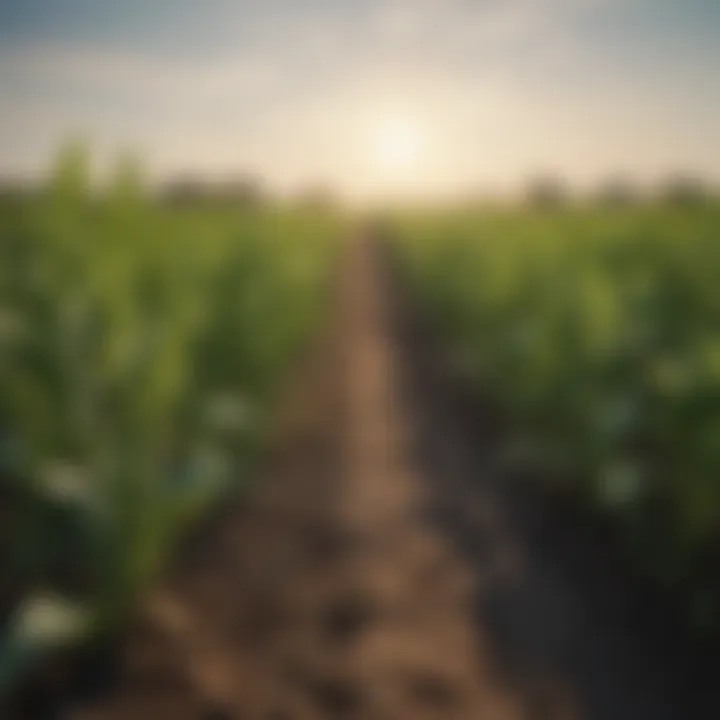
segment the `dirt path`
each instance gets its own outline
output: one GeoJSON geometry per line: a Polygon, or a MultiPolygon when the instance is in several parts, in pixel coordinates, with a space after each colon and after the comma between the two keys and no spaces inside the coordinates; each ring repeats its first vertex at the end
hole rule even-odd
{"type": "Polygon", "coordinates": [[[252,500],[233,503],[192,548],[167,583],[151,597],[124,644],[122,668],[114,693],[94,705],[67,711],[63,720],[305,720],[331,718],[481,720],[652,720],[718,716],[694,715],[668,670],[634,639],[610,589],[589,600],[585,585],[572,583],[557,549],[536,533],[539,518],[501,488],[489,444],[479,445],[430,365],[412,354],[422,347],[410,330],[387,275],[387,266],[372,244],[360,240],[351,247],[338,284],[337,300],[328,332],[294,384],[267,477],[252,500]]]}

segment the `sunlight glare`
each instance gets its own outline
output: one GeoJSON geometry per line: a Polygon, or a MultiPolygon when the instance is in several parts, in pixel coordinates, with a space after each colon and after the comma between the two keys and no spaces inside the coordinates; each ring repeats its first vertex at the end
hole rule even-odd
{"type": "Polygon", "coordinates": [[[418,169],[421,162],[425,144],[425,139],[422,127],[413,118],[397,116],[379,124],[375,132],[374,145],[374,152],[378,166],[384,171],[393,173],[418,169]]]}

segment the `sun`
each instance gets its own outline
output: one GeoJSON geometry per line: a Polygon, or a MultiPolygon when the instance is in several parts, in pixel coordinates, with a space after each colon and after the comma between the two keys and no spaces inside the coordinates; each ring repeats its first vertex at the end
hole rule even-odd
{"type": "Polygon", "coordinates": [[[411,117],[398,116],[387,118],[377,124],[374,130],[373,137],[372,150],[375,162],[379,169],[389,174],[397,174],[419,169],[425,149],[426,139],[422,125],[411,117]]]}
{"type": "Polygon", "coordinates": [[[414,196],[425,191],[438,166],[438,153],[442,146],[436,119],[426,107],[410,103],[382,102],[368,102],[356,116],[352,136],[355,140],[347,144],[353,148],[352,160],[355,170],[353,178],[360,196],[389,198],[414,196]]]}

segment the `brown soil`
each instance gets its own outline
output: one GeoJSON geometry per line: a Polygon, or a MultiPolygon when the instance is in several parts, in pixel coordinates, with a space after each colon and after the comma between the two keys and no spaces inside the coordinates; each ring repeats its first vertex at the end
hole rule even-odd
{"type": "Polygon", "coordinates": [[[329,718],[481,720],[653,720],[720,717],[708,709],[714,697],[701,695],[681,667],[677,647],[653,644],[636,620],[630,592],[588,541],[553,524],[549,508],[505,482],[494,452],[494,424],[466,413],[413,326],[385,259],[373,243],[361,239],[351,244],[338,283],[337,300],[327,332],[293,383],[266,476],[253,497],[231,502],[188,547],[168,581],[149,598],[123,642],[113,685],[94,703],[72,704],[55,717],[71,720],[319,720],[329,718]]]}

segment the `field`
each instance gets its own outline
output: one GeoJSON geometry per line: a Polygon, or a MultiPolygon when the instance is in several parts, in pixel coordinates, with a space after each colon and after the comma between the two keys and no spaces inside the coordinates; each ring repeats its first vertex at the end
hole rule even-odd
{"type": "Polygon", "coordinates": [[[78,147],[64,151],[43,194],[20,202],[6,201],[0,209],[0,519],[0,613],[8,631],[0,645],[0,686],[43,650],[122,623],[140,592],[156,577],[178,537],[218,499],[249,482],[255,458],[271,428],[282,379],[308,343],[323,316],[329,268],[341,221],[328,212],[266,207],[239,209],[228,203],[222,206],[165,207],[149,198],[135,163],[124,161],[103,190],[90,188],[88,155],[78,147]]]}
{"type": "Polygon", "coordinates": [[[717,627],[720,614],[717,574],[720,536],[720,206],[702,203],[697,205],[471,211],[407,215],[399,222],[401,254],[415,293],[446,345],[449,364],[499,409],[513,433],[503,451],[505,464],[573,495],[612,519],[641,568],[674,594],[698,628],[717,627]]]}
{"type": "Polygon", "coordinates": [[[594,717],[603,720],[715,716],[720,705],[710,664],[698,650],[720,630],[720,597],[716,577],[720,523],[720,289],[719,207],[710,203],[591,207],[523,207],[398,212],[381,222],[351,227],[350,216],[319,204],[213,201],[160,202],[146,191],[137,165],[126,160],[101,189],[89,183],[88,156],[78,147],[63,152],[43,192],[0,204],[0,706],[7,692],[12,720],[59,716],[127,720],[194,720],[199,717],[538,718],[594,717]]]}

